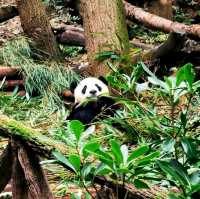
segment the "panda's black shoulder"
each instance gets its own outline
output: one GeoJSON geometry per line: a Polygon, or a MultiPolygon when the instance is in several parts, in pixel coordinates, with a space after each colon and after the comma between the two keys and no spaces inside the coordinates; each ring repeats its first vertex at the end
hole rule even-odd
{"type": "Polygon", "coordinates": [[[74,105],[70,114],[67,119],[70,120],[78,120],[82,122],[84,124],[89,124],[95,117],[100,111],[100,107],[97,105],[97,101],[93,101],[95,102],[89,102],[86,104],[76,104],[74,105]]]}

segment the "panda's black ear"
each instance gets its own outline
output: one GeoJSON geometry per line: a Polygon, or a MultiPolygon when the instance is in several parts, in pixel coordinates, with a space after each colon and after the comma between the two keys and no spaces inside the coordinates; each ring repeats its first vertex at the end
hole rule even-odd
{"type": "Polygon", "coordinates": [[[98,79],[102,81],[104,84],[108,85],[108,83],[106,79],[102,76],[98,76],[100,77],[98,79]]]}
{"type": "Polygon", "coordinates": [[[70,90],[73,94],[74,92],[74,91],[78,83],[74,81],[72,82],[71,82],[70,86],[70,90]]]}

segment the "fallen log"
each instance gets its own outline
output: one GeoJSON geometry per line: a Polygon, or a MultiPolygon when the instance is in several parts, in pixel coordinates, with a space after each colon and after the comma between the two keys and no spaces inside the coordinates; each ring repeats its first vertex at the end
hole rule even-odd
{"type": "Polygon", "coordinates": [[[68,154],[68,147],[63,143],[55,140],[45,135],[47,133],[45,132],[41,132],[40,130],[36,130],[26,126],[23,123],[10,118],[2,114],[0,114],[0,135],[6,137],[16,137],[25,142],[36,152],[40,154],[45,157],[50,157],[51,153],[52,150],[56,149],[60,151],[64,154],[68,154]]]}
{"type": "MultiPolygon", "coordinates": [[[[84,29],[80,27],[78,27],[71,25],[62,25],[60,26],[52,29],[55,30],[59,30],[59,32],[57,35],[57,41],[62,44],[75,45],[81,46],[85,46],[85,42],[84,29]]],[[[141,43],[139,40],[133,39],[134,40],[130,40],[130,42],[133,46],[144,49],[150,49],[155,47],[153,45],[141,43]]]]}
{"type": "Polygon", "coordinates": [[[18,67],[14,67],[0,66],[0,78],[3,78],[1,77],[8,76],[6,77],[10,76],[14,76],[19,74],[20,72],[20,68],[18,67]]]}
{"type": "Polygon", "coordinates": [[[18,11],[16,7],[11,5],[3,5],[5,6],[1,6],[0,9],[0,23],[12,18],[18,15],[18,11]]]}
{"type": "Polygon", "coordinates": [[[168,37],[168,39],[162,44],[152,49],[146,50],[143,51],[137,54],[132,56],[132,62],[135,63],[139,61],[152,61],[163,57],[169,55],[173,55],[171,54],[176,53],[182,49],[184,45],[185,41],[185,37],[186,36],[175,33],[171,33],[168,37]]]}
{"type": "Polygon", "coordinates": [[[124,3],[126,14],[128,17],[136,19],[138,21],[143,23],[143,24],[153,28],[158,29],[165,32],[172,32],[182,34],[192,37],[196,36],[194,37],[200,38],[200,25],[188,25],[181,23],[172,21],[158,16],[147,12],[145,11],[141,8],[134,6],[131,4],[125,1],[123,1],[124,3]]]}

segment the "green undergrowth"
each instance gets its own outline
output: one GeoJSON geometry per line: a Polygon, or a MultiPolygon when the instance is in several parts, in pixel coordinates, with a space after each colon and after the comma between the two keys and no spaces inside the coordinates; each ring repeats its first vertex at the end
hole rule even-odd
{"type": "Polygon", "coordinates": [[[167,38],[168,34],[166,34],[162,32],[154,30],[151,30],[146,27],[141,25],[133,24],[129,29],[129,37],[132,38],[136,38],[140,40],[145,43],[154,44],[158,44],[164,42],[167,38]]]}
{"type": "Polygon", "coordinates": [[[34,95],[38,95],[42,96],[47,99],[46,101],[48,106],[54,107],[58,107],[63,103],[60,97],[64,89],[68,89],[71,82],[75,80],[79,79],[78,75],[76,74],[67,66],[60,63],[49,61],[34,60],[32,57],[34,56],[27,41],[27,38],[23,37],[19,38],[12,41],[8,41],[0,50],[0,64],[4,66],[20,67],[22,73],[25,78],[25,88],[27,93],[27,97],[34,95]]]}
{"type": "MultiPolygon", "coordinates": [[[[62,68],[49,67],[44,63],[35,63],[31,58],[31,53],[28,48],[24,49],[18,44],[18,48],[5,48],[3,52],[3,63],[10,65],[16,64],[22,68],[23,72],[27,74],[26,86],[27,90],[36,89],[41,92],[41,97],[32,97],[29,94],[24,97],[18,97],[14,91],[12,96],[0,95],[0,109],[2,113],[19,121],[24,121],[31,127],[45,130],[52,138],[63,142],[71,149],[68,156],[57,150],[53,151],[54,159],[42,163],[47,164],[59,164],[65,167],[68,173],[70,168],[73,174],[68,178],[61,171],[59,180],[63,183],[59,190],[59,195],[65,194],[67,189],[66,185],[73,183],[83,188],[90,186],[95,188],[94,177],[100,176],[113,182],[118,185],[123,186],[127,183],[131,184],[138,189],[147,189],[156,185],[160,187],[166,187],[168,191],[175,187],[179,190],[176,194],[169,191],[168,198],[173,199],[193,199],[200,190],[200,149],[199,116],[200,99],[199,95],[200,89],[200,81],[196,81],[192,64],[188,63],[183,66],[177,71],[176,76],[170,76],[162,78],[156,76],[148,68],[145,64],[141,62],[135,65],[129,64],[130,74],[128,74],[122,68],[118,69],[117,62],[124,61],[124,59],[113,53],[104,53],[98,56],[100,59],[108,59],[107,65],[113,70],[112,74],[106,77],[110,86],[118,92],[118,95],[114,97],[118,103],[123,107],[117,111],[114,117],[107,117],[92,124],[98,124],[96,129],[93,125],[86,129],[82,123],[78,121],[67,121],[66,119],[70,110],[67,108],[58,100],[56,104],[49,106],[50,98],[48,93],[60,93],[63,87],[68,87],[70,82],[74,79],[78,79],[78,75],[68,71],[65,76],[62,68]],[[138,80],[141,76],[145,76],[147,81],[153,85],[144,92],[140,94],[135,92],[138,80]],[[8,54],[12,52],[17,54],[13,58],[8,54]],[[115,128],[116,123],[121,128],[115,128]]],[[[53,174],[58,175],[58,170],[49,168],[53,174]]],[[[118,186],[115,191],[118,193],[118,186]]]]}

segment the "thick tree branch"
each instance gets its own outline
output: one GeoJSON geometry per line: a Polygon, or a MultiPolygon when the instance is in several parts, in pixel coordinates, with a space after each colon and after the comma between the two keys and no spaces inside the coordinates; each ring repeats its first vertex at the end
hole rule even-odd
{"type": "Polygon", "coordinates": [[[151,14],[145,11],[141,8],[134,6],[131,4],[125,1],[124,2],[125,9],[126,11],[126,15],[129,17],[134,18],[138,21],[144,23],[144,24],[154,28],[158,29],[162,31],[169,32],[173,32],[181,34],[185,34],[189,36],[194,36],[200,38],[200,25],[186,25],[182,23],[172,21],[158,16],[153,14],[151,14]]]}

